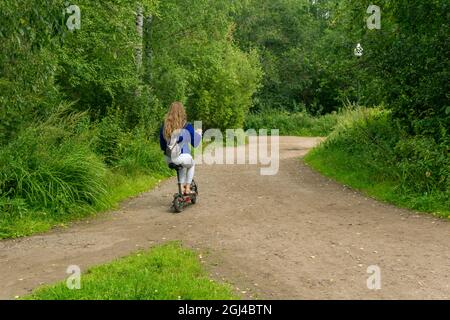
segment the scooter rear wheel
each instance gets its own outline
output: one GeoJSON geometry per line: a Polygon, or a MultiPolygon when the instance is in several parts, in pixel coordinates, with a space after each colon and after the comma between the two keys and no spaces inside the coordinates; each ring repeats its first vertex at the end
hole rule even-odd
{"type": "Polygon", "coordinates": [[[191,184],[191,191],[197,195],[198,195],[198,187],[195,181],[193,180],[191,184]]]}

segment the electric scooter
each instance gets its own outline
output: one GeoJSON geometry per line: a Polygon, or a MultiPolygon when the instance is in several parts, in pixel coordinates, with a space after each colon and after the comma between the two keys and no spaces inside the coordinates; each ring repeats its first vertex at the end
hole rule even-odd
{"type": "Polygon", "coordinates": [[[180,170],[184,167],[181,165],[177,165],[173,163],[170,163],[169,166],[170,169],[176,170],[177,174],[178,188],[178,193],[174,194],[174,198],[172,204],[172,208],[175,212],[179,213],[183,211],[185,207],[191,204],[195,204],[197,201],[198,191],[198,187],[194,180],[192,181],[191,186],[191,193],[187,194],[183,194],[182,190],[182,186],[180,182],[180,170]]]}

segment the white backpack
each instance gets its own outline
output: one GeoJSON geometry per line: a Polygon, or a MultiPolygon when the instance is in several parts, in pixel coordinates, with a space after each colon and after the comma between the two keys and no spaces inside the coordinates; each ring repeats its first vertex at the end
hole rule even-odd
{"type": "Polygon", "coordinates": [[[165,151],[166,156],[170,157],[172,161],[176,159],[180,156],[182,151],[182,147],[178,141],[181,135],[182,131],[183,130],[178,129],[172,133],[170,142],[167,144],[166,153],[165,151]]]}

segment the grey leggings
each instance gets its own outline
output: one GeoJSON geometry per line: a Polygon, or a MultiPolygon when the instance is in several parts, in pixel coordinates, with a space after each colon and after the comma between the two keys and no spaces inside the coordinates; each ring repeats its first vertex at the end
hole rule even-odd
{"type": "Polygon", "coordinates": [[[194,177],[195,171],[195,163],[191,155],[187,153],[186,154],[182,154],[177,157],[177,158],[172,160],[168,157],[166,157],[166,162],[168,163],[172,162],[177,165],[182,165],[183,167],[180,171],[179,179],[179,183],[184,184],[191,184],[194,177]]]}

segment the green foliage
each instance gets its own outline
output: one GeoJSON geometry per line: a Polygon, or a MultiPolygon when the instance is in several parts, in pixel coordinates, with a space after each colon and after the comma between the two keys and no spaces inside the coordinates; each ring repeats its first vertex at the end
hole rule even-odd
{"type": "Polygon", "coordinates": [[[242,126],[246,114],[252,103],[252,97],[258,86],[261,76],[261,72],[256,54],[252,53],[246,54],[237,49],[233,42],[233,21],[231,15],[237,8],[235,3],[230,1],[204,0],[195,1],[181,0],[168,0],[160,4],[160,13],[152,25],[151,30],[152,62],[151,67],[152,81],[157,97],[167,106],[175,99],[186,102],[190,118],[203,121],[205,128],[218,128],[222,129],[242,126]]]}
{"type": "Polygon", "coordinates": [[[64,282],[52,286],[42,287],[24,298],[30,300],[129,300],[218,300],[239,299],[234,293],[230,285],[218,283],[209,279],[195,252],[181,247],[180,243],[170,243],[165,245],[156,247],[146,252],[140,252],[107,264],[92,268],[81,278],[82,290],[70,290],[64,282]]]}
{"type": "Polygon", "coordinates": [[[53,107],[59,104],[59,95],[54,85],[53,81],[57,67],[53,50],[64,35],[61,16],[61,1],[53,0],[48,1],[40,0],[35,1],[25,0],[6,0],[0,2],[0,39],[1,43],[0,52],[0,146],[14,137],[21,127],[37,115],[49,114],[53,107]]]}
{"type": "MultiPolygon", "coordinates": [[[[57,78],[61,90],[68,99],[76,102],[75,106],[78,111],[90,111],[92,119],[99,119],[109,114],[111,110],[120,110],[124,118],[131,121],[130,126],[135,125],[141,114],[141,109],[145,106],[150,104],[150,97],[145,93],[151,89],[141,83],[141,75],[137,68],[135,57],[135,50],[140,41],[136,29],[134,12],[138,4],[134,1],[101,1],[81,0],[77,2],[82,14],[82,24],[81,29],[69,34],[64,40],[64,44],[58,53],[60,68],[57,78]]],[[[155,1],[150,0],[146,1],[150,10],[154,10],[155,1]]],[[[153,11],[146,11],[149,15],[153,11]]]]}
{"type": "Polygon", "coordinates": [[[218,48],[210,48],[209,54],[215,51],[216,56],[212,60],[202,61],[198,61],[199,70],[195,80],[193,79],[194,93],[189,100],[189,104],[193,106],[189,111],[189,115],[195,119],[202,119],[204,128],[218,128],[223,130],[233,128],[242,128],[245,117],[252,103],[252,97],[257,88],[261,73],[258,67],[257,57],[254,53],[249,55],[244,54],[233,47],[225,47],[224,49],[218,48]],[[212,66],[205,65],[205,61],[207,65],[212,62],[212,66]]]}
{"type": "Polygon", "coordinates": [[[287,0],[272,1],[268,0],[251,0],[245,2],[244,8],[238,13],[236,18],[237,24],[236,39],[241,48],[245,50],[256,49],[259,53],[264,72],[263,86],[258,93],[256,109],[274,108],[294,111],[295,104],[301,103],[307,107],[308,111],[316,113],[334,111],[338,105],[336,101],[336,89],[331,88],[327,81],[328,77],[324,69],[324,63],[319,40],[323,33],[325,20],[317,17],[309,1],[287,0]]]}
{"type": "MultiPolygon", "coordinates": [[[[331,12],[331,18],[324,48],[329,44],[335,45],[332,40],[340,36],[348,40],[340,42],[347,45],[340,47],[350,53],[352,42],[354,47],[360,41],[364,49],[364,55],[358,59],[344,55],[345,51],[328,50],[332,63],[330,69],[342,79],[343,73],[350,70],[355,82],[360,86],[358,97],[362,105],[376,105],[382,103],[392,110],[394,115],[411,134],[430,135],[439,143],[441,131],[450,129],[450,115],[448,111],[449,74],[448,41],[448,21],[449,15],[448,4],[446,0],[430,1],[420,0],[412,1],[378,1],[382,11],[382,23],[381,30],[370,30],[365,26],[368,15],[366,9],[372,1],[322,1],[322,6],[331,12]]],[[[346,95],[352,100],[351,95],[346,95]]]]}
{"type": "Polygon", "coordinates": [[[369,30],[365,24],[369,15],[366,11],[371,1],[334,0],[308,1],[279,0],[275,1],[249,0],[237,17],[237,41],[243,49],[258,48],[265,73],[263,89],[258,93],[258,109],[272,108],[292,110],[295,104],[304,104],[309,112],[320,113],[336,110],[342,103],[354,102],[370,106],[383,104],[393,110],[393,116],[400,120],[410,133],[431,135],[439,143],[441,131],[450,129],[450,117],[448,97],[449,88],[448,29],[449,12],[447,0],[432,1],[418,0],[413,2],[405,0],[397,1],[380,0],[376,3],[382,10],[382,30],[369,30]],[[360,59],[353,56],[353,50],[358,42],[364,47],[364,54],[360,59]]]}

